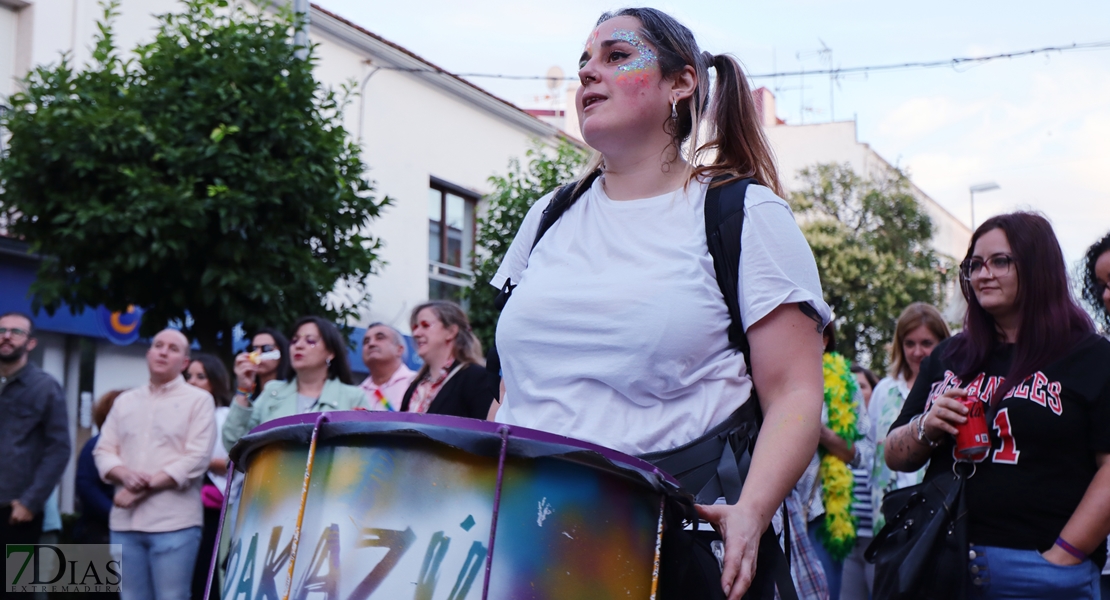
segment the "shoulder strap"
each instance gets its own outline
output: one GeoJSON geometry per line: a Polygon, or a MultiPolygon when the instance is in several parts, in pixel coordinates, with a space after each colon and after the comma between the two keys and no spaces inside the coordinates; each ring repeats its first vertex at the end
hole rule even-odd
{"type": "Polygon", "coordinates": [[[596,170],[587,176],[580,182],[570,182],[559,189],[543,212],[541,221],[532,245],[533,250],[546,232],[592,185],[594,181],[600,174],[600,170],[596,170]]]}
{"type": "MultiPolygon", "coordinates": [[[[544,235],[558,220],[592,185],[594,181],[601,173],[600,168],[586,176],[581,182],[570,182],[559,188],[543,211],[540,224],[529,252],[534,249],[544,235]]],[[[499,312],[504,306],[516,286],[509,277],[503,285],[495,301],[495,307],[499,312]]]]}
{"type": "Polygon", "coordinates": [[[756,182],[754,178],[747,178],[719,184],[727,176],[721,176],[713,179],[707,192],[704,205],[706,236],[709,251],[713,259],[716,278],[728,308],[730,319],[728,337],[731,344],[742,352],[750,372],[749,344],[744,329],[738,300],[738,276],[744,216],[744,206],[746,191],[749,185],[756,182]]]}

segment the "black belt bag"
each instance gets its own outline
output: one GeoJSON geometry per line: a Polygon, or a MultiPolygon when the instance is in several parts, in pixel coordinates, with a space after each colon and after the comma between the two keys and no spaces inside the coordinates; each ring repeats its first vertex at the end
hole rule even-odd
{"type": "MultiPolygon", "coordinates": [[[[640,457],[675,477],[685,490],[693,494],[697,503],[711,505],[723,496],[730,505],[738,502],[751,462],[751,455],[762,420],[758,402],[754,396],[725,420],[698,439],[671,450],[644,454],[640,457]]],[[[721,573],[719,561],[713,550],[713,542],[722,540],[714,531],[684,530],[681,515],[672,515],[668,520],[663,537],[659,578],[659,596],[660,600],[679,599],[725,599],[720,583],[721,573]]],[[[772,528],[768,527],[761,537],[757,557],[757,570],[745,599],[773,599],[776,584],[782,600],[797,600],[797,594],[790,575],[788,562],[772,528]]],[[[694,514],[684,516],[697,525],[698,517],[694,514]]],[[[785,531],[789,550],[789,530],[785,531]]],[[[784,512],[784,525],[788,521],[784,512]]]]}

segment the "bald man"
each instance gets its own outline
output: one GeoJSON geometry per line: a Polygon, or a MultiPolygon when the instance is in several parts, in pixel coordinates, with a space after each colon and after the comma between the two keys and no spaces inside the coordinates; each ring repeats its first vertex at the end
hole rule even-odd
{"type": "Polygon", "coordinates": [[[169,328],[156,334],[146,356],[150,379],[149,384],[124,392],[116,400],[106,420],[93,453],[101,478],[117,487],[109,522],[112,543],[123,545],[121,599],[187,600],[190,595],[191,579],[202,532],[203,518],[201,495],[202,479],[207,470],[216,436],[213,398],[209,393],[186,383],[181,374],[189,363],[189,341],[181,332],[169,328]]]}

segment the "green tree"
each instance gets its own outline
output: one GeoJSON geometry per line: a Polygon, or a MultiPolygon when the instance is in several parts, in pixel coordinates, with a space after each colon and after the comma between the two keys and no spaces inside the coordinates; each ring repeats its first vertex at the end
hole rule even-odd
{"type": "Polygon", "coordinates": [[[518,158],[510,159],[508,173],[503,176],[490,176],[489,181],[495,190],[487,196],[487,212],[477,221],[475,285],[465,292],[469,305],[468,311],[473,330],[487,348],[493,341],[499,311],[493,305],[499,291],[489,285],[528,211],[536,201],[559,186],[573,180],[589,158],[586,151],[566,140],[561,140],[553,150],[538,143],[526,152],[527,168],[522,167],[518,158]]]}
{"type": "Polygon", "coordinates": [[[78,71],[64,55],[57,65],[35,69],[25,81],[25,91],[10,97],[12,109],[1,122],[11,133],[9,155],[0,162],[0,202],[14,232],[45,257],[32,290],[37,305],[52,313],[64,303],[76,310],[100,304],[119,310],[132,303],[146,308],[141,332],[149,335],[173,321],[181,322],[205,349],[230,357],[233,326],[289,325],[299,314],[318,313],[340,321],[355,313],[367,298],[362,282],[379,268],[378,241],[363,231],[389,199],[376,200],[358,149],[340,123],[345,96],[323,88],[311,75],[315,58],[297,60],[289,32],[298,26],[291,11],[251,11],[223,0],[184,0],[182,12],[160,16],[156,38],[124,59],[115,46],[111,23],[117,13],[115,3],[105,6],[91,65],[78,71]]]}
{"type": "Polygon", "coordinates": [[[826,300],[834,310],[839,323],[837,351],[878,371],[883,370],[898,314],[911,302],[921,301],[940,306],[953,261],[934,252],[928,245],[934,231],[932,222],[913,195],[911,183],[904,172],[896,168],[882,176],[864,180],[846,164],[820,164],[800,171],[801,189],[792,193],[790,201],[816,259],[826,300]]]}

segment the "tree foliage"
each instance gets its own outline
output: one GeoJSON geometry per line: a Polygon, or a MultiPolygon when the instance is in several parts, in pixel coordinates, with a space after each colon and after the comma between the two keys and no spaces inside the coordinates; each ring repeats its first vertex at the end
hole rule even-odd
{"type": "Polygon", "coordinates": [[[182,12],[160,16],[156,39],[124,58],[114,44],[111,22],[117,13],[115,4],[106,5],[90,66],[78,71],[66,56],[56,65],[36,69],[24,82],[25,91],[11,96],[12,109],[2,121],[11,134],[9,155],[0,162],[0,204],[12,222],[11,230],[45,257],[32,290],[37,304],[52,313],[64,303],[76,309],[103,304],[117,311],[132,303],[145,308],[142,332],[148,335],[177,320],[207,348],[229,357],[232,327],[286,326],[303,313],[318,313],[340,321],[355,313],[366,297],[361,283],[379,267],[378,241],[363,231],[389,199],[376,200],[358,149],[341,125],[343,97],[322,87],[312,76],[314,57],[298,61],[289,32],[298,26],[291,11],[251,11],[222,0],[184,0],[182,12]],[[356,292],[343,299],[330,295],[337,284],[356,292]]]}
{"type": "Polygon", "coordinates": [[[488,178],[494,190],[487,198],[487,212],[477,221],[475,285],[466,292],[469,303],[469,317],[474,331],[487,348],[493,342],[498,313],[493,303],[499,291],[487,284],[495,274],[529,210],[536,201],[562,184],[572,181],[587,161],[588,153],[566,140],[562,140],[553,150],[536,143],[534,147],[526,152],[527,167],[522,167],[518,158],[510,159],[507,175],[488,178]]]}
{"type": "Polygon", "coordinates": [[[846,164],[820,164],[799,172],[802,184],[798,192],[792,192],[790,202],[816,258],[825,297],[837,316],[837,351],[879,372],[884,368],[897,317],[908,304],[919,300],[940,306],[953,261],[938,254],[928,246],[934,230],[932,222],[913,195],[911,184],[905,173],[896,168],[882,176],[864,180],[846,164]]]}

